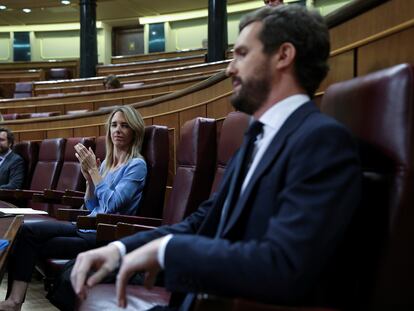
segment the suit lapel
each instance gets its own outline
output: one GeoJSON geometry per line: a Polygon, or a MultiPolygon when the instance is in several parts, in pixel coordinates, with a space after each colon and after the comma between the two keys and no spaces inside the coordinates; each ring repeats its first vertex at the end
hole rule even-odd
{"type": "Polygon", "coordinates": [[[229,230],[233,227],[239,218],[244,208],[249,197],[256,184],[266,170],[274,161],[278,156],[282,150],[288,137],[302,124],[304,119],[311,113],[319,111],[312,102],[308,102],[296,110],[286,121],[275,136],[263,156],[243,193],[237,202],[236,205],[227,222],[224,230],[223,235],[227,234],[229,230]]]}

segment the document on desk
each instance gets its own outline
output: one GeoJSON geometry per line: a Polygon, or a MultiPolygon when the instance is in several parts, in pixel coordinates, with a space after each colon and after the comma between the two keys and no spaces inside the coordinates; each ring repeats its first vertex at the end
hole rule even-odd
{"type": "Polygon", "coordinates": [[[34,215],[32,214],[39,215],[48,215],[48,213],[46,211],[36,210],[29,208],[0,208],[0,213],[18,215],[34,215]]]}

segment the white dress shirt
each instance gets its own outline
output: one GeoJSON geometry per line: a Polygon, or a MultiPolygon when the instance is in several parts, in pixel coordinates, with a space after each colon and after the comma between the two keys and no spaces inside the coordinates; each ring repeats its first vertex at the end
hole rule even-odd
{"type": "MultiPolygon", "coordinates": [[[[255,145],[253,152],[253,160],[243,182],[240,194],[242,194],[249,182],[253,174],[274,137],[291,114],[304,104],[310,100],[309,96],[302,94],[298,94],[289,97],[275,104],[264,113],[258,120],[263,123],[263,132],[256,138],[255,145]]],[[[162,268],[165,268],[165,253],[168,243],[173,236],[174,235],[170,234],[165,236],[161,242],[157,255],[158,262],[162,268]]],[[[117,246],[122,257],[126,254],[126,246],[121,242],[117,241],[110,243],[117,246]]]]}

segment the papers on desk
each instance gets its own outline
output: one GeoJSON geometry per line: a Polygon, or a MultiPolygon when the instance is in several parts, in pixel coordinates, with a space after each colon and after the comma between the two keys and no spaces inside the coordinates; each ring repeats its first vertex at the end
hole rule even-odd
{"type": "Polygon", "coordinates": [[[48,213],[46,211],[36,210],[29,208],[0,208],[0,213],[18,215],[34,215],[32,214],[39,215],[48,215],[48,213]]]}

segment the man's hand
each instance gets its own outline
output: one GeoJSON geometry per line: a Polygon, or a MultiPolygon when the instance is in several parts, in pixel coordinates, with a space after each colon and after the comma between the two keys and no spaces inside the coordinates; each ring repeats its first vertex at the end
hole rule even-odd
{"type": "Polygon", "coordinates": [[[113,245],[106,246],[82,253],[78,255],[74,266],[71,273],[71,283],[76,294],[82,299],[86,299],[86,286],[91,287],[99,283],[102,279],[119,266],[121,256],[117,247],[113,245]],[[92,268],[98,270],[87,279],[86,279],[89,272],[92,268]]]}
{"type": "Polygon", "coordinates": [[[159,238],[148,243],[125,256],[124,257],[117,277],[116,286],[116,290],[118,302],[118,305],[123,308],[127,307],[126,292],[126,286],[130,278],[137,272],[145,272],[145,278],[144,283],[145,287],[150,288],[154,285],[156,277],[161,268],[158,261],[157,256],[160,243],[163,238],[159,238]]]}

